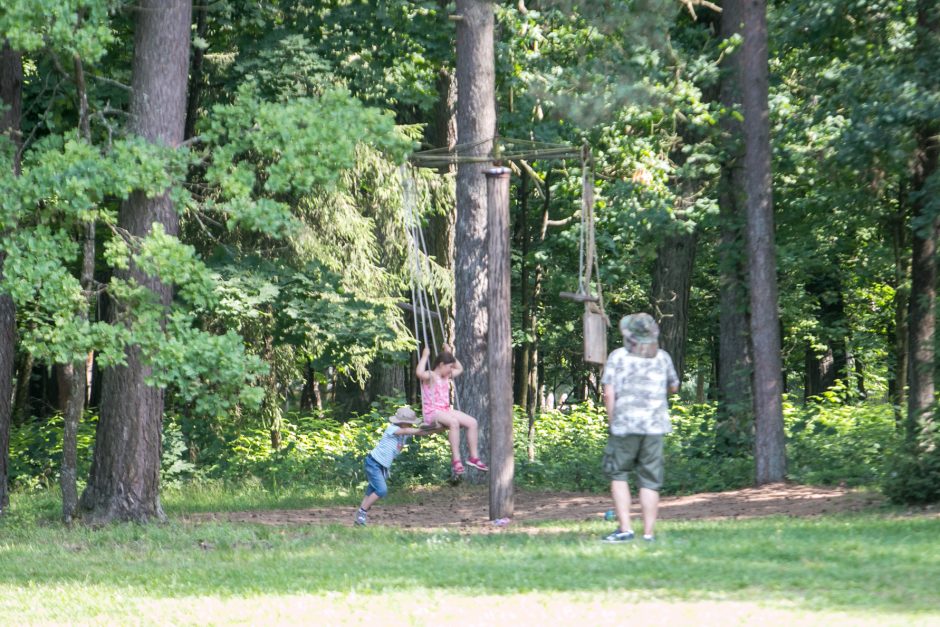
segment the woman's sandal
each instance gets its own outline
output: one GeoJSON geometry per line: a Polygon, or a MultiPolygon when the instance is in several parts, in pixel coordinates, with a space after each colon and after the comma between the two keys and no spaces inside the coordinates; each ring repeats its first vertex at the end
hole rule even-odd
{"type": "Polygon", "coordinates": [[[453,474],[457,475],[461,475],[465,473],[465,468],[460,460],[452,460],[452,470],[453,474]]]}

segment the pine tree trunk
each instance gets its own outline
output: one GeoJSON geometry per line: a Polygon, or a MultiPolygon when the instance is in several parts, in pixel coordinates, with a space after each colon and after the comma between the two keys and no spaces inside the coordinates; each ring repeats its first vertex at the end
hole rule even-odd
{"type": "MultiPolygon", "coordinates": [[[[940,124],[934,119],[921,121],[915,132],[916,148],[910,197],[913,211],[912,228],[911,290],[909,304],[909,346],[910,354],[907,434],[909,442],[914,443],[925,433],[932,433],[935,422],[935,337],[936,323],[937,241],[940,230],[940,217],[932,206],[935,201],[930,179],[937,176],[940,153],[940,124]]],[[[931,69],[921,71],[920,82],[925,94],[936,95],[940,90],[940,81],[936,74],[936,64],[940,58],[940,8],[935,0],[919,0],[917,4],[917,43],[915,49],[922,67],[931,69]]]]}
{"type": "MultiPolygon", "coordinates": [[[[0,292],[0,515],[4,512],[9,503],[9,451],[10,431],[13,415],[13,381],[16,353],[16,315],[14,302],[8,294],[0,292]]],[[[21,55],[12,49],[4,42],[0,56],[0,134],[0,141],[12,141],[17,152],[13,160],[13,176],[18,175],[20,171],[19,155],[22,102],[22,91],[23,71],[21,55]]],[[[0,286],[3,282],[4,255],[0,253],[0,286]]]]}
{"type": "Polygon", "coordinates": [[[906,389],[908,378],[908,329],[907,318],[909,303],[910,264],[908,224],[907,215],[908,205],[902,185],[899,191],[898,209],[890,221],[890,231],[892,238],[892,250],[894,261],[894,277],[892,287],[896,290],[893,305],[894,311],[893,348],[888,386],[889,400],[895,408],[896,424],[900,430],[903,426],[903,410],[907,401],[906,389]]]}
{"type": "MultiPolygon", "coordinates": [[[[487,218],[485,170],[488,165],[483,163],[459,163],[457,170],[457,209],[455,243],[456,342],[457,355],[466,370],[458,382],[460,409],[478,420],[480,428],[480,450],[488,450],[489,425],[488,402],[490,394],[486,364],[487,306],[487,285],[486,230],[487,218]]],[[[493,4],[487,0],[457,0],[456,14],[462,18],[457,23],[457,142],[467,148],[463,154],[478,156],[490,155],[496,127],[495,102],[494,35],[494,19],[493,4]]]]}
{"type": "Polygon", "coordinates": [[[654,264],[651,289],[653,313],[660,325],[660,346],[669,353],[673,360],[680,382],[684,374],[686,341],[687,337],[689,301],[697,238],[696,233],[681,233],[667,236],[664,242],[658,248],[656,261],[654,264]]]}
{"type": "MultiPolygon", "coordinates": [[[[537,263],[534,269],[534,273],[528,323],[526,329],[531,339],[531,352],[529,364],[527,394],[525,400],[525,405],[528,425],[527,454],[529,461],[534,461],[535,457],[536,418],[544,405],[544,396],[542,382],[544,366],[541,360],[540,343],[538,333],[538,312],[541,306],[541,300],[543,289],[544,268],[542,263],[537,263]]],[[[550,215],[549,210],[551,204],[550,183],[551,170],[546,175],[544,183],[544,195],[538,244],[542,246],[547,236],[550,215]]]]}
{"type": "Polygon", "coordinates": [[[805,361],[806,368],[805,377],[804,397],[808,398],[820,395],[828,390],[840,379],[848,383],[847,358],[847,346],[845,334],[833,329],[847,328],[844,299],[842,295],[841,279],[835,270],[825,270],[807,279],[806,284],[807,294],[817,300],[818,305],[815,313],[822,330],[822,339],[827,348],[821,355],[811,346],[806,346],[805,361]]]}
{"type": "Polygon", "coordinates": [[[528,396],[529,378],[529,366],[532,354],[532,338],[528,334],[531,325],[533,312],[531,304],[532,300],[530,293],[530,264],[528,259],[530,237],[528,219],[528,175],[524,170],[520,177],[517,200],[519,221],[518,238],[521,253],[520,270],[520,306],[522,313],[522,331],[526,338],[516,352],[514,363],[515,367],[515,404],[525,407],[528,396]]]}
{"type": "MultiPolygon", "coordinates": [[[[453,149],[457,142],[457,84],[454,68],[445,66],[439,69],[436,84],[437,98],[432,115],[432,120],[426,130],[426,138],[429,144],[434,147],[453,149]]],[[[433,256],[437,262],[449,272],[454,272],[455,254],[455,235],[457,216],[457,209],[454,203],[448,203],[446,211],[440,215],[436,213],[430,216],[427,230],[429,254],[433,256]]],[[[456,304],[453,299],[447,306],[442,307],[441,314],[446,318],[442,323],[444,339],[440,340],[456,346],[456,304]]],[[[417,361],[416,352],[405,366],[405,389],[407,397],[414,400],[415,404],[419,403],[416,381],[413,374],[417,361]]],[[[437,169],[441,175],[452,174],[455,168],[453,164],[443,164],[437,169]]],[[[446,11],[448,0],[437,0],[442,12],[446,11]]]]}
{"type": "Polygon", "coordinates": [[[306,362],[304,370],[304,385],[301,393],[300,408],[301,412],[310,412],[314,410],[322,410],[322,400],[318,377],[313,367],[312,362],[308,359],[306,362]]]}
{"type": "Polygon", "coordinates": [[[768,95],[768,45],[766,15],[766,0],[745,0],[742,18],[744,39],[740,53],[742,108],[744,120],[744,156],[743,165],[746,184],[750,311],[750,324],[754,366],[753,385],[753,398],[756,421],[755,442],[756,481],[758,485],[782,481],[786,472],[782,407],[782,368],[775,252],[772,192],[770,132],[768,95]]]}
{"type": "MultiPolygon", "coordinates": [[[[102,401],[91,473],[81,504],[92,524],[123,520],[143,522],[165,519],[159,496],[162,421],[164,406],[164,391],[145,384],[150,368],[143,362],[140,347],[132,346],[127,349],[127,365],[106,370],[103,376],[102,401]]],[[[149,141],[175,147],[182,143],[185,121],[192,0],[167,3],[157,0],[142,0],[136,5],[134,58],[132,69],[131,130],[149,141]]],[[[156,222],[161,223],[170,236],[178,233],[179,221],[168,193],[152,198],[136,191],[122,206],[119,215],[119,225],[135,236],[144,237],[156,222]]],[[[164,305],[169,306],[173,289],[132,267],[124,274],[153,290],[164,305]]]]}
{"type": "MultiPolygon", "coordinates": [[[[60,486],[62,497],[62,517],[65,524],[71,524],[78,511],[77,468],[77,443],[78,427],[85,406],[86,396],[86,360],[78,360],[61,367],[60,373],[65,380],[67,392],[65,405],[63,409],[63,446],[60,473],[60,486]]],[[[95,301],[93,279],[95,263],[95,222],[91,220],[83,225],[84,239],[82,249],[82,263],[80,281],[87,307],[78,313],[79,324],[89,321],[89,313],[95,301]]],[[[74,62],[79,118],[79,128],[82,139],[87,142],[91,142],[89,110],[85,79],[84,68],[80,58],[76,56],[74,62]]]]}
{"type": "MultiPolygon", "coordinates": [[[[716,368],[718,411],[716,434],[718,450],[735,455],[748,443],[752,420],[751,370],[749,341],[748,298],[746,283],[746,237],[744,232],[746,191],[742,168],[743,152],[743,129],[741,123],[730,113],[722,117],[721,125],[724,136],[724,157],[718,191],[720,227],[719,260],[719,325],[718,354],[716,368]]],[[[740,108],[740,51],[726,56],[723,62],[720,90],[721,104],[730,112],[740,108]]],[[[723,4],[720,29],[721,39],[725,40],[740,33],[741,2],[733,1],[723,4]]]]}
{"type": "MultiPolygon", "coordinates": [[[[195,136],[195,127],[198,117],[199,108],[201,104],[205,78],[203,68],[204,64],[205,52],[203,48],[194,47],[191,60],[189,89],[187,98],[185,127],[184,128],[184,140],[188,140],[195,136]]],[[[200,3],[193,8],[196,21],[196,36],[201,39],[205,39],[208,27],[207,14],[207,4],[200,3]]]]}
{"type": "Polygon", "coordinates": [[[77,439],[78,427],[84,406],[85,384],[82,362],[62,364],[60,371],[68,385],[68,397],[63,414],[64,421],[62,457],[60,469],[60,485],[62,500],[62,519],[67,524],[71,524],[76,515],[78,508],[77,475],[77,439]]]}
{"type": "Polygon", "coordinates": [[[12,419],[15,424],[23,424],[29,419],[32,412],[30,392],[30,385],[35,360],[31,353],[25,352],[20,357],[19,365],[16,368],[16,388],[14,392],[13,400],[12,419]]]}

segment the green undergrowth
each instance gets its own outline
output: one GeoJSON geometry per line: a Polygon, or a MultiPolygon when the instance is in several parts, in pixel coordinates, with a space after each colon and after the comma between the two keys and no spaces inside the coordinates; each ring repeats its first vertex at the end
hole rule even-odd
{"type": "MultiPolygon", "coordinates": [[[[213,503],[224,497],[232,485],[247,509],[266,502],[270,493],[288,501],[291,494],[336,499],[361,492],[365,481],[362,460],[381,435],[395,402],[390,400],[351,420],[339,421],[330,416],[288,415],[282,422],[280,446],[274,450],[268,429],[245,426],[236,432],[211,431],[204,423],[170,415],[165,422],[163,445],[163,481],[165,502],[173,504],[175,490],[194,485],[187,500],[198,501],[202,490],[213,503]]],[[[833,394],[802,405],[785,405],[789,481],[821,485],[878,486],[891,474],[890,461],[900,442],[892,406],[874,403],[848,403],[833,394]]],[[[561,411],[544,412],[536,417],[530,443],[528,419],[518,408],[514,416],[515,480],[518,487],[527,489],[605,492],[609,485],[599,466],[607,435],[606,419],[602,410],[587,402],[561,411]]],[[[672,403],[673,432],[667,439],[664,494],[686,494],[737,489],[752,484],[754,473],[752,444],[745,433],[733,448],[719,438],[716,406],[672,403]]],[[[53,422],[15,429],[11,449],[11,474],[16,491],[43,490],[57,483],[61,429],[53,422]]],[[[449,447],[445,437],[437,435],[413,439],[393,468],[396,485],[406,488],[441,485],[449,479],[449,447]]],[[[86,477],[91,456],[93,415],[84,424],[79,452],[79,477],[86,477]]]]}

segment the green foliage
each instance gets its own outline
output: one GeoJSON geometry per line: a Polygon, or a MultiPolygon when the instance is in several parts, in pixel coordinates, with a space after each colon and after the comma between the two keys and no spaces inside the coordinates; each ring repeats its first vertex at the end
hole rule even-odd
{"type": "Polygon", "coordinates": [[[834,389],[800,408],[789,404],[785,405],[785,426],[787,437],[788,477],[800,483],[863,485],[876,485],[886,472],[886,465],[901,443],[895,420],[894,410],[891,405],[878,403],[847,403],[838,389],[834,389]]]}
{"type": "Polygon", "coordinates": [[[387,152],[392,159],[401,160],[411,144],[394,130],[394,119],[379,110],[365,107],[343,90],[333,89],[316,98],[296,98],[286,102],[268,102],[261,99],[252,85],[247,84],[240,88],[233,104],[217,104],[200,130],[200,136],[207,146],[202,156],[208,163],[205,174],[206,182],[219,191],[217,195],[205,199],[205,209],[222,212],[229,228],[241,227],[275,236],[286,235],[297,226],[291,216],[289,198],[297,199],[320,188],[331,189],[343,171],[355,165],[356,150],[360,143],[369,143],[379,150],[387,152]]]}
{"type": "MultiPolygon", "coordinates": [[[[364,481],[360,464],[387,424],[386,417],[397,403],[390,399],[387,405],[375,405],[370,412],[341,424],[332,419],[293,415],[285,416],[281,428],[282,446],[274,451],[267,428],[242,428],[236,436],[213,436],[192,422],[184,430],[192,447],[204,452],[197,461],[198,472],[204,476],[240,481],[253,476],[267,485],[310,485],[354,489],[364,481]]],[[[819,484],[875,485],[884,474],[887,458],[898,442],[893,425],[893,413],[877,405],[847,406],[821,403],[803,411],[788,405],[788,446],[791,480],[819,484]]],[[[554,490],[606,492],[610,486],[599,465],[607,438],[607,424],[603,411],[586,402],[565,412],[554,411],[540,414],[535,421],[534,461],[527,461],[527,423],[523,412],[517,408],[515,422],[516,484],[521,487],[554,490]]],[[[673,433],[666,438],[666,477],[663,490],[667,495],[736,489],[752,484],[754,468],[751,453],[730,457],[717,450],[714,406],[672,404],[673,433]]],[[[392,469],[400,485],[438,485],[448,474],[449,447],[444,436],[416,437],[392,469]]]]}
{"type": "Polygon", "coordinates": [[[551,489],[582,490],[601,492],[609,486],[600,469],[601,455],[607,439],[607,423],[604,411],[587,403],[576,407],[569,412],[549,412],[539,415],[536,420],[535,459],[531,462],[527,460],[527,419],[524,412],[517,409],[514,416],[514,441],[516,458],[519,462],[515,480],[521,486],[551,489]]]}
{"type": "Polygon", "coordinates": [[[303,34],[286,35],[273,46],[259,49],[257,56],[244,55],[235,65],[232,80],[235,85],[250,83],[265,100],[287,103],[296,98],[311,97],[319,97],[341,85],[342,81],[334,75],[331,65],[313,50],[313,43],[303,34]]]}
{"type": "Polygon", "coordinates": [[[114,41],[114,34],[111,28],[111,13],[121,4],[116,0],[5,0],[0,11],[0,30],[13,49],[24,51],[39,50],[46,47],[70,57],[75,56],[93,61],[105,54],[107,45],[114,41]]]}
{"type": "MultiPolygon", "coordinates": [[[[45,420],[34,419],[12,429],[10,435],[9,479],[11,484],[15,489],[23,491],[39,489],[46,489],[58,484],[62,456],[63,428],[63,416],[57,413],[45,420]]],[[[77,437],[77,476],[81,478],[87,476],[91,461],[97,418],[93,413],[86,412],[79,421],[77,437]]]]}
{"type": "Polygon", "coordinates": [[[907,448],[902,448],[889,458],[886,472],[882,481],[882,489],[886,496],[894,502],[900,504],[915,505],[940,502],[940,445],[936,440],[930,445],[924,447],[920,450],[912,451],[907,448]]]}

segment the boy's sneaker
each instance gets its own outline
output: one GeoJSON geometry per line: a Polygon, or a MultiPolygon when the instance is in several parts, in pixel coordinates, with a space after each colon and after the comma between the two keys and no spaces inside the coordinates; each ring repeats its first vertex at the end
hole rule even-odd
{"type": "Polygon", "coordinates": [[[648,543],[649,544],[655,543],[656,540],[654,535],[644,535],[643,538],[644,542],[648,543]]]}
{"type": "Polygon", "coordinates": [[[354,524],[358,526],[365,526],[367,523],[367,511],[359,508],[356,515],[355,519],[354,524]]]}
{"type": "Polygon", "coordinates": [[[472,467],[478,470],[485,472],[489,470],[488,466],[480,459],[471,457],[467,459],[467,464],[472,467]]]}
{"type": "Polygon", "coordinates": [[[604,537],[601,541],[612,543],[627,542],[632,541],[636,536],[632,530],[628,531],[621,531],[618,529],[604,537]]]}

